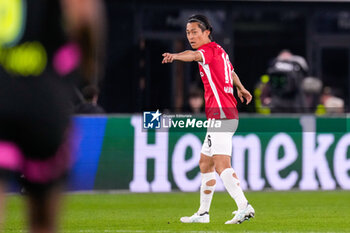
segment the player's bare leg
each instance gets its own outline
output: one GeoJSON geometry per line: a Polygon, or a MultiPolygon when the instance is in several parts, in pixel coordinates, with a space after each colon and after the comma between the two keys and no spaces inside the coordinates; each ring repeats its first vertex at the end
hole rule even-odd
{"type": "Polygon", "coordinates": [[[53,188],[52,188],[44,194],[36,195],[38,194],[33,194],[29,193],[28,196],[29,216],[30,232],[35,233],[54,233],[58,231],[57,226],[58,225],[57,220],[58,211],[60,206],[61,197],[61,193],[62,187],[58,186],[53,188]]]}
{"type": "Polygon", "coordinates": [[[193,216],[187,217],[182,217],[180,222],[189,223],[197,222],[202,223],[209,223],[209,211],[211,203],[215,189],[216,183],[216,178],[214,162],[213,158],[202,153],[201,154],[200,160],[199,164],[201,173],[202,180],[200,190],[200,205],[199,209],[193,216]]]}
{"type": "Polygon", "coordinates": [[[254,217],[255,212],[251,205],[248,202],[240,186],[238,178],[234,170],[231,166],[231,157],[227,155],[214,155],[213,158],[215,166],[216,171],[220,176],[226,189],[230,195],[235,201],[239,210],[234,213],[236,213],[235,217],[231,220],[226,222],[226,224],[239,224],[251,217],[254,217]]]}

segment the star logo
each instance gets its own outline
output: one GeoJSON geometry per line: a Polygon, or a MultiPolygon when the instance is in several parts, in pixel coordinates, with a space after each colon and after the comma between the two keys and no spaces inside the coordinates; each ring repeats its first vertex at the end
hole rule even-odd
{"type": "Polygon", "coordinates": [[[159,116],[161,116],[161,113],[159,113],[159,109],[157,109],[157,110],[155,113],[151,113],[151,114],[153,117],[151,121],[152,122],[155,120],[159,121],[159,116]]]}
{"type": "Polygon", "coordinates": [[[159,112],[159,108],[157,111],[153,111],[143,112],[143,128],[146,129],[157,129],[161,128],[161,117],[162,113],[159,112]]]}

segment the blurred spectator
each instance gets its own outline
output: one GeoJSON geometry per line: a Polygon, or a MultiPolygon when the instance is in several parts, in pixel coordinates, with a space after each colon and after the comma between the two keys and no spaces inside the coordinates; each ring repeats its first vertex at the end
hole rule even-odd
{"type": "Polygon", "coordinates": [[[302,82],[301,86],[302,90],[303,97],[306,111],[309,112],[314,112],[316,109],[319,102],[323,84],[321,80],[315,77],[306,77],[302,82]]]}
{"type": "Polygon", "coordinates": [[[335,96],[334,95],[332,89],[329,87],[325,87],[323,91],[322,95],[320,99],[320,104],[324,106],[327,115],[328,114],[335,114],[344,113],[344,100],[335,96]]]}
{"type": "Polygon", "coordinates": [[[300,65],[300,66],[305,74],[307,74],[309,70],[308,64],[307,63],[305,59],[301,56],[296,55],[292,54],[289,50],[285,49],[281,51],[280,52],[276,58],[276,60],[285,61],[290,61],[295,62],[300,65]]]}
{"type": "Polygon", "coordinates": [[[193,86],[192,88],[191,86],[189,93],[188,106],[185,110],[185,112],[190,112],[196,114],[203,113],[204,111],[204,106],[203,91],[199,88],[195,86],[193,86]]]}
{"type": "Polygon", "coordinates": [[[74,111],[78,114],[101,114],[105,113],[104,109],[100,106],[97,104],[98,100],[99,90],[96,86],[91,85],[86,87],[82,90],[83,97],[84,95],[85,102],[84,102],[77,106],[76,111],[74,111]]]}
{"type": "Polygon", "coordinates": [[[265,76],[265,82],[260,81],[257,86],[256,93],[259,98],[256,103],[257,111],[261,111],[261,108],[265,108],[262,113],[270,113],[265,109],[269,108],[271,113],[296,112],[304,112],[306,108],[306,104],[305,103],[301,85],[308,72],[308,67],[304,58],[293,54],[287,50],[282,50],[276,58],[271,63],[267,70],[267,76],[265,76]]]}
{"type": "Polygon", "coordinates": [[[267,115],[271,113],[271,109],[269,107],[270,102],[271,104],[270,88],[268,84],[269,82],[269,76],[265,74],[261,76],[260,80],[256,86],[254,90],[254,100],[256,111],[257,113],[261,114],[265,114],[267,115]]]}

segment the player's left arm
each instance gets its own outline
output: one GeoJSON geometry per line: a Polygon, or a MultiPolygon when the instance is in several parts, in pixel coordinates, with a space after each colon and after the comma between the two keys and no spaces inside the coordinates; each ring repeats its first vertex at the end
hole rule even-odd
{"type": "Polygon", "coordinates": [[[203,60],[201,53],[197,51],[187,50],[180,53],[163,53],[162,55],[163,57],[162,64],[167,63],[171,63],[175,60],[186,62],[191,62],[193,61],[202,62],[203,60]]]}
{"type": "Polygon", "coordinates": [[[251,102],[252,98],[252,96],[249,91],[245,89],[245,88],[241,82],[237,74],[233,71],[232,70],[233,84],[237,89],[237,94],[243,104],[244,100],[245,97],[246,101],[246,104],[249,104],[251,102]]]}

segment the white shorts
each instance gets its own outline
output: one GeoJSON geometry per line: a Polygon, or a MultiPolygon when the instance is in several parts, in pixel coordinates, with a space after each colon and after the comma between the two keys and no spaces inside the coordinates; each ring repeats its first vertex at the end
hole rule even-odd
{"type": "Polygon", "coordinates": [[[210,129],[208,128],[202,147],[201,153],[208,156],[212,157],[214,155],[227,155],[231,156],[232,150],[232,137],[237,129],[238,125],[238,120],[236,119],[224,119],[220,121],[222,122],[220,130],[216,130],[210,129]]]}

